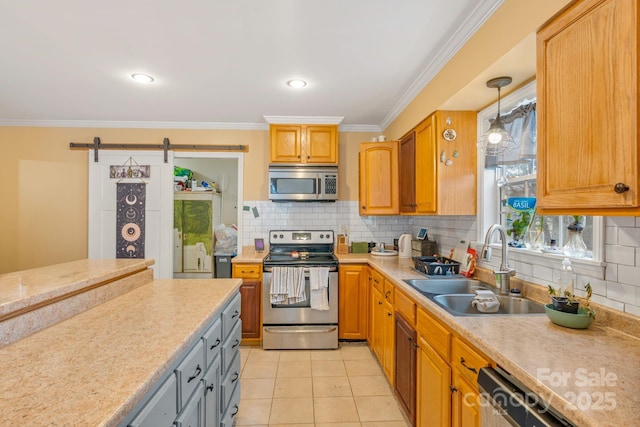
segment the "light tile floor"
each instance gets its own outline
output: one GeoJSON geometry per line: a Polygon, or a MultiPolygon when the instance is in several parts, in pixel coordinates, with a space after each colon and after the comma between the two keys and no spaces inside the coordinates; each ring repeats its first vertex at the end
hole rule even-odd
{"type": "Polygon", "coordinates": [[[236,418],[236,425],[246,426],[329,427],[408,427],[407,423],[379,364],[367,345],[363,343],[342,343],[338,350],[264,350],[259,347],[240,347],[242,365],[240,410],[236,418]]]}

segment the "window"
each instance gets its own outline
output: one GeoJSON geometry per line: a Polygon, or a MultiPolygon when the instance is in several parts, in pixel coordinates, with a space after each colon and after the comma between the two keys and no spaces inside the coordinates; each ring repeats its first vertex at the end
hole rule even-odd
{"type": "MultiPolygon", "coordinates": [[[[516,147],[503,155],[485,157],[481,175],[483,182],[481,198],[485,202],[481,208],[482,215],[480,223],[479,234],[487,230],[490,224],[500,223],[508,230],[509,245],[531,254],[555,254],[561,257],[568,256],[587,259],[600,260],[601,256],[600,241],[602,222],[599,217],[569,216],[540,216],[535,213],[536,181],[536,114],[535,81],[502,99],[501,119],[516,142],[516,147]],[[573,251],[565,253],[564,246],[571,242],[573,251]],[[579,237],[584,241],[584,250],[574,248],[579,245],[579,237]]],[[[478,113],[479,133],[484,132],[490,125],[497,112],[497,105],[493,105],[478,113]]]]}

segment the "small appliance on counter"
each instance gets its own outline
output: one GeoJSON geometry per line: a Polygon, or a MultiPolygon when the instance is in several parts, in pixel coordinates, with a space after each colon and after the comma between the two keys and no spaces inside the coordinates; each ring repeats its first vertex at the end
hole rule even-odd
{"type": "Polygon", "coordinates": [[[400,258],[408,258],[412,257],[412,235],[408,233],[404,233],[406,234],[402,234],[398,240],[398,252],[400,258]]]}

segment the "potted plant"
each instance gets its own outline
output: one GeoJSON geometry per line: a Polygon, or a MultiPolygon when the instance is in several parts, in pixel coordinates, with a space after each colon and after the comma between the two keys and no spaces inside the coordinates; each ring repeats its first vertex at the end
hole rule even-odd
{"type": "Polygon", "coordinates": [[[578,314],[580,308],[580,314],[587,314],[590,318],[595,319],[595,311],[590,308],[590,299],[592,295],[592,289],[590,283],[585,284],[586,297],[584,300],[585,304],[584,307],[580,307],[580,303],[573,293],[567,290],[565,290],[561,293],[549,284],[548,291],[551,296],[553,308],[557,311],[574,314],[578,314]]]}

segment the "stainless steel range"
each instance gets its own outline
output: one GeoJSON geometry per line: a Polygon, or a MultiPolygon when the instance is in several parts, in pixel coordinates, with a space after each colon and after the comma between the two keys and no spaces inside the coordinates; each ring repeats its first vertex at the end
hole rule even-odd
{"type": "Polygon", "coordinates": [[[330,349],[338,347],[338,261],[334,253],[334,234],[332,230],[308,231],[278,230],[269,232],[270,253],[264,258],[263,284],[263,349],[330,349]],[[301,300],[294,298],[283,301],[277,298],[279,292],[291,285],[285,281],[297,276],[301,300]],[[327,288],[317,290],[319,280],[327,288]]]}

